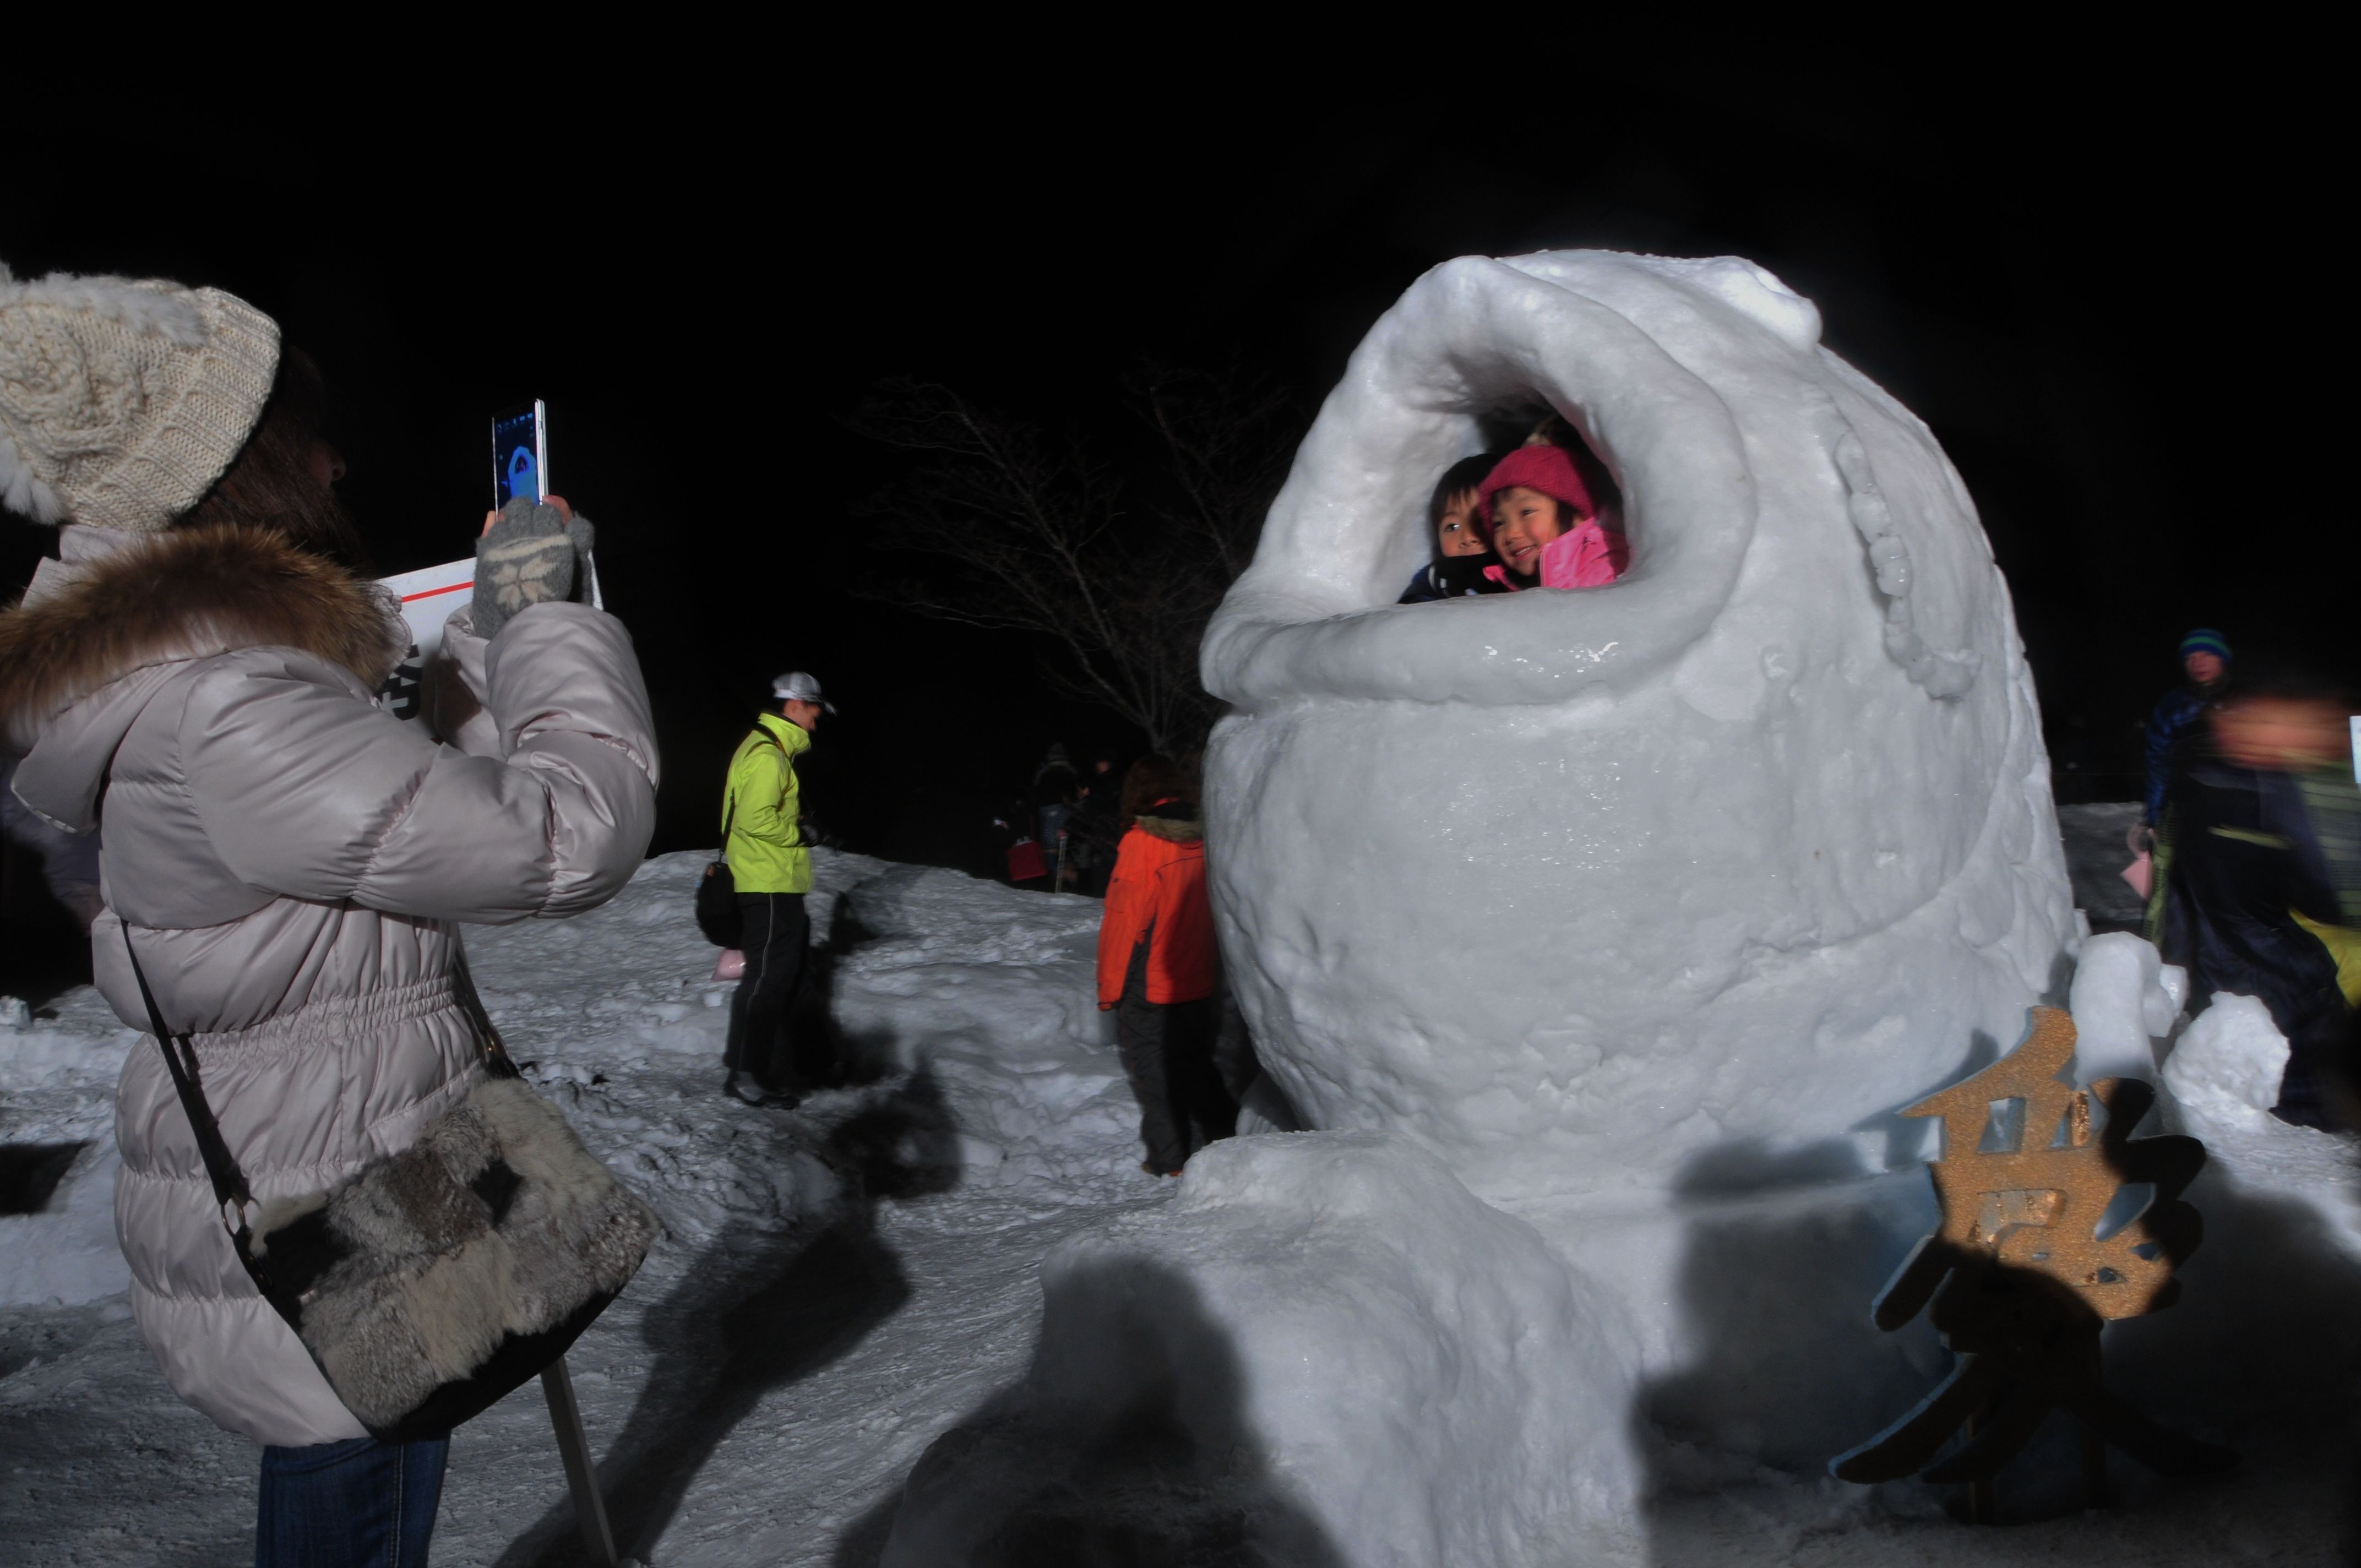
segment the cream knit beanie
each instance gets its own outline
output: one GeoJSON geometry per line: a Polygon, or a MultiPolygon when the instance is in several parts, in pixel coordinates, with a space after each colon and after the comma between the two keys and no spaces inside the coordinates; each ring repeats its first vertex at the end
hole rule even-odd
{"type": "Polygon", "coordinates": [[[244,447],[272,389],[280,352],[277,324],[245,302],[215,289],[184,289],[169,281],[59,274],[22,283],[0,264],[0,505],[46,523],[69,522],[132,532],[159,532],[196,504],[244,447]]]}

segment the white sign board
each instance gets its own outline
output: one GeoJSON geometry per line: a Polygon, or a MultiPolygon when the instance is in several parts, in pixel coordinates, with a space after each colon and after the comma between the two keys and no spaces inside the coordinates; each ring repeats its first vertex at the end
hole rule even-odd
{"type": "MultiPolygon", "coordinates": [[[[380,579],[401,600],[401,612],[422,663],[439,649],[444,623],[451,613],[470,600],[477,564],[474,555],[467,558],[380,579]]],[[[594,560],[586,560],[591,606],[604,609],[594,560]]]]}
{"type": "Polygon", "coordinates": [[[392,589],[401,600],[401,612],[422,661],[439,649],[445,621],[454,610],[469,601],[477,563],[472,555],[463,559],[381,579],[384,585],[392,589]]]}

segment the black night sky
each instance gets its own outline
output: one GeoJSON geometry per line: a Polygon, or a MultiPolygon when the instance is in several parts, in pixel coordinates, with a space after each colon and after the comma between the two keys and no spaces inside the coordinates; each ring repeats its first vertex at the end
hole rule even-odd
{"type": "MultiPolygon", "coordinates": [[[[774,671],[810,667],[844,707],[816,762],[813,795],[856,849],[958,860],[971,819],[1025,781],[1046,742],[1137,750],[1116,721],[1047,697],[1023,641],[925,622],[849,592],[896,544],[893,519],[862,513],[890,465],[843,422],[882,377],[939,378],[999,411],[1049,421],[1100,421],[1132,363],[1238,364],[1287,388],[1308,419],[1368,323],[1423,269],[1452,256],[1579,245],[1755,258],[1820,304],[1829,342],[1929,422],[1970,486],[2014,593],[2058,762],[2125,776],[2060,784],[2062,799],[2131,797],[2137,723],[2173,674],[2173,642],[2198,622],[2351,674],[2355,532],[2342,475],[2343,228],[2320,147],[2325,117],[2299,89],[2226,99],[2218,82],[2126,71],[1932,90],[1911,82],[1766,94],[1764,75],[1729,62],[1570,117],[1563,136],[1427,86],[1323,98],[1272,82],[1192,96],[1126,87],[855,93],[767,118],[735,94],[671,94],[664,107],[555,115],[506,157],[485,136],[410,130],[375,115],[269,123],[206,160],[157,159],[143,131],[100,132],[56,156],[21,159],[0,218],[0,255],[23,277],[55,269],[161,275],[228,288],[269,312],[328,373],[353,507],[388,572],[462,554],[485,503],[485,416],[533,395],[551,402],[558,487],[598,521],[609,601],[638,635],[667,746],[662,850],[707,842],[721,761],[774,671]]],[[[10,518],[0,531],[0,588],[21,585],[49,532],[10,518]]]]}

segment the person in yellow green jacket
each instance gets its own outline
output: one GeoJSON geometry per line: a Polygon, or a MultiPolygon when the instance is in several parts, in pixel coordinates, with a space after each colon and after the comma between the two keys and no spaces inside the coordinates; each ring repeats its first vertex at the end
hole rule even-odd
{"type": "Polygon", "coordinates": [[[810,856],[802,834],[796,758],[806,750],[823,713],[834,713],[815,677],[798,670],[777,676],[771,692],[778,711],[764,711],[734,753],[729,767],[723,802],[724,848],[742,918],[744,968],[732,1000],[725,1055],[725,1091],[748,1102],[794,1104],[802,1097],[786,1031],[805,963],[810,930],[803,899],[811,887],[810,856]]]}

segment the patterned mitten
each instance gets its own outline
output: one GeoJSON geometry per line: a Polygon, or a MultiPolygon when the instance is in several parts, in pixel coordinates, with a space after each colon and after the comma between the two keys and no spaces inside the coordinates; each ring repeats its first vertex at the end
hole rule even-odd
{"type": "Polygon", "coordinates": [[[557,508],[517,497],[506,505],[489,532],[479,539],[472,604],[474,630],[488,640],[497,635],[507,620],[530,605],[575,598],[576,585],[588,576],[577,565],[577,555],[587,557],[594,541],[592,524],[578,516],[570,525],[557,508]]]}

